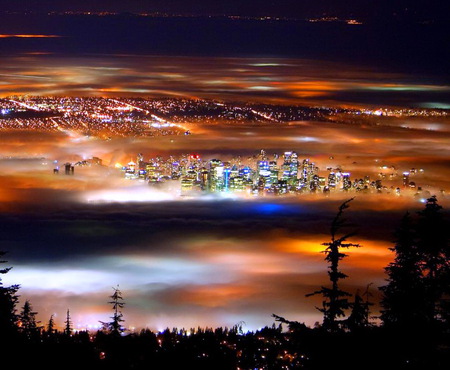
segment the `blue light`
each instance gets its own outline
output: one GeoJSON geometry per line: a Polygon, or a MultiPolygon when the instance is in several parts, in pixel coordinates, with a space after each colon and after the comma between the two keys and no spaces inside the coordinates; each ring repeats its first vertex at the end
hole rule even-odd
{"type": "Polygon", "coordinates": [[[268,216],[274,216],[278,215],[285,216],[295,216],[302,212],[299,206],[295,204],[287,203],[280,203],[275,202],[271,203],[257,203],[250,206],[247,210],[248,211],[255,215],[268,216]]]}
{"type": "Polygon", "coordinates": [[[284,211],[286,207],[284,205],[272,203],[265,203],[263,204],[258,204],[255,208],[256,212],[262,214],[270,214],[268,215],[276,214],[280,213],[284,211]]]}

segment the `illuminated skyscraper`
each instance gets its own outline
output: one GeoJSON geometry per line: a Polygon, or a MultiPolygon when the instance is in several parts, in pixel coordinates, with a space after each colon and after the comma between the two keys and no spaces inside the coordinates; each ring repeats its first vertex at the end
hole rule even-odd
{"type": "Polygon", "coordinates": [[[246,166],[240,170],[240,176],[244,178],[245,181],[249,182],[251,181],[253,176],[253,172],[251,168],[247,166],[246,166]]]}
{"type": "Polygon", "coordinates": [[[231,172],[231,168],[228,166],[224,166],[223,175],[223,186],[222,191],[230,191],[230,184],[231,172]]]}
{"type": "Polygon", "coordinates": [[[181,177],[181,188],[182,192],[186,192],[191,191],[195,188],[194,187],[198,185],[197,179],[197,175],[196,171],[192,170],[190,170],[186,172],[186,174],[181,177]]]}
{"type": "Polygon", "coordinates": [[[293,152],[285,152],[284,155],[284,161],[282,167],[282,180],[286,181],[288,185],[292,185],[290,186],[296,185],[298,174],[298,158],[297,153],[293,152]]]}
{"type": "Polygon", "coordinates": [[[278,183],[278,178],[279,172],[278,168],[277,163],[276,161],[270,161],[269,163],[270,179],[270,183],[272,187],[278,183]]]}
{"type": "Polygon", "coordinates": [[[68,175],[70,174],[70,165],[71,167],[70,163],[65,163],[64,167],[65,169],[65,174],[68,175]]]}
{"type": "Polygon", "coordinates": [[[208,175],[209,182],[208,187],[209,191],[214,192],[219,192],[223,190],[224,184],[224,168],[223,164],[220,160],[216,159],[212,159],[209,163],[209,177],[208,175]]]}
{"type": "Polygon", "coordinates": [[[320,186],[319,177],[318,175],[314,175],[311,179],[309,186],[309,190],[312,192],[316,192],[316,191],[320,190],[320,186]]]}
{"type": "Polygon", "coordinates": [[[268,157],[267,159],[267,154],[265,150],[263,149],[262,148],[259,155],[259,159],[262,161],[267,161],[268,157]]]}
{"type": "Polygon", "coordinates": [[[184,171],[183,172],[184,167],[180,165],[181,164],[177,161],[171,163],[172,167],[171,172],[171,178],[174,179],[178,179],[182,176],[184,171]]]}
{"type": "Polygon", "coordinates": [[[206,168],[202,168],[200,172],[200,184],[201,190],[207,191],[208,189],[209,191],[209,172],[206,168]]]}
{"type": "Polygon", "coordinates": [[[318,167],[314,166],[316,165],[308,159],[304,159],[302,162],[301,167],[301,171],[300,182],[305,185],[309,185],[313,179],[316,174],[317,176],[318,172],[318,167]]]}
{"type": "Polygon", "coordinates": [[[146,168],[147,174],[147,178],[149,182],[154,182],[159,181],[159,179],[161,175],[161,171],[159,166],[158,163],[154,162],[150,162],[152,163],[147,164],[146,168]]]}
{"type": "Polygon", "coordinates": [[[145,167],[144,162],[144,158],[142,153],[139,153],[137,156],[136,165],[137,163],[137,168],[140,169],[144,169],[145,167]]]}
{"type": "Polygon", "coordinates": [[[403,172],[403,187],[408,187],[409,185],[409,177],[410,173],[408,172],[403,172]]]}
{"type": "Polygon", "coordinates": [[[334,172],[330,172],[329,176],[328,177],[328,186],[330,190],[332,190],[336,188],[336,176],[334,172]]]}
{"type": "Polygon", "coordinates": [[[263,188],[270,188],[271,184],[271,173],[270,169],[269,162],[264,160],[265,161],[258,161],[257,166],[258,164],[257,171],[257,177],[258,185],[262,183],[263,188]]]}
{"type": "Polygon", "coordinates": [[[342,173],[343,187],[344,190],[349,190],[351,187],[350,173],[342,173]]]}

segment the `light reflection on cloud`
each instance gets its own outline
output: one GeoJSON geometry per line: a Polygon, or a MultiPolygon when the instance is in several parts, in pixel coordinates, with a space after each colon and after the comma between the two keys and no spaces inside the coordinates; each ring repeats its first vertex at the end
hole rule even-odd
{"type": "Polygon", "coordinates": [[[200,258],[193,259],[157,256],[151,256],[151,246],[149,246],[150,254],[130,255],[125,255],[114,257],[105,258],[100,262],[106,266],[117,266],[117,271],[121,271],[127,278],[128,284],[136,286],[145,286],[149,285],[154,286],[159,286],[185,284],[207,284],[222,283],[230,281],[230,276],[224,269],[223,274],[219,273],[220,266],[208,263],[200,258]]]}
{"type": "Polygon", "coordinates": [[[168,192],[156,191],[146,188],[144,184],[140,186],[136,186],[124,189],[110,190],[104,190],[89,192],[85,195],[85,200],[89,203],[115,202],[119,203],[138,202],[161,201],[167,201],[176,199],[177,194],[172,195],[168,192]]]}
{"type": "MultiPolygon", "coordinates": [[[[320,304],[320,297],[307,299],[303,296],[328,283],[322,243],[329,240],[329,225],[339,204],[350,196],[346,192],[325,197],[321,194],[286,197],[249,197],[232,194],[183,197],[179,195],[179,182],[175,181],[159,188],[125,179],[114,164],[125,163],[141,152],[145,158],[176,153],[191,153],[193,148],[206,160],[213,158],[227,159],[238,154],[246,161],[264,148],[269,155],[295,149],[301,158],[309,158],[320,166],[320,171],[339,166],[357,176],[368,174],[375,180],[380,172],[387,174],[418,168],[426,169],[415,178],[418,183],[428,185],[425,189],[436,193],[443,208],[450,209],[450,199],[438,190],[450,188],[448,122],[442,121],[439,131],[428,130],[429,121],[422,119],[389,120],[390,127],[363,124],[299,122],[284,126],[257,126],[206,125],[196,128],[193,135],[177,137],[172,143],[168,137],[125,138],[106,141],[89,139],[75,140],[71,133],[0,132],[2,143],[0,164],[1,250],[9,250],[7,257],[13,267],[4,280],[5,284],[21,283],[21,299],[30,299],[43,322],[56,311],[58,324],[62,325],[67,307],[72,311],[74,324],[95,326],[97,322],[110,316],[107,302],[113,286],[120,285],[127,303],[124,312],[126,325],[138,327],[146,324],[151,328],[234,325],[243,320],[249,330],[272,324],[272,312],[313,325],[321,317],[314,307],[320,304]],[[93,156],[101,157],[105,166],[76,167],[74,176],[52,175],[53,159],[73,161],[93,156]],[[400,125],[416,125],[409,130],[400,125]],[[29,160],[13,160],[28,155],[29,160]]],[[[397,197],[392,194],[358,194],[347,214],[357,224],[358,234],[352,241],[360,243],[362,248],[350,250],[342,269],[349,275],[344,288],[353,293],[372,282],[378,287],[385,279],[383,268],[391,259],[392,231],[406,210],[413,214],[424,205],[410,194],[397,197]]],[[[385,180],[389,186],[398,183],[399,179],[385,180]]]]}
{"type": "Polygon", "coordinates": [[[60,291],[66,294],[81,294],[101,291],[109,287],[114,279],[114,274],[110,271],[106,272],[93,269],[86,269],[56,268],[48,267],[44,268],[24,266],[17,266],[14,271],[14,277],[10,276],[2,280],[7,284],[13,284],[12,277],[14,281],[22,286],[27,290],[34,290],[43,292],[48,291],[60,291]]]}
{"type": "MultiPolygon", "coordinates": [[[[418,77],[366,69],[362,67],[317,60],[282,58],[275,58],[263,62],[258,58],[234,58],[178,57],[125,55],[97,55],[93,57],[72,58],[60,56],[40,54],[21,56],[10,56],[0,61],[0,73],[3,79],[0,89],[0,96],[8,96],[16,94],[104,96],[176,96],[237,100],[243,99],[276,103],[283,103],[313,105],[371,105],[378,101],[383,101],[386,106],[402,105],[406,98],[415,105],[424,105],[438,93],[445,94],[450,90],[449,86],[436,83],[422,83],[418,77]]],[[[445,98],[440,104],[447,104],[445,98]]]]}

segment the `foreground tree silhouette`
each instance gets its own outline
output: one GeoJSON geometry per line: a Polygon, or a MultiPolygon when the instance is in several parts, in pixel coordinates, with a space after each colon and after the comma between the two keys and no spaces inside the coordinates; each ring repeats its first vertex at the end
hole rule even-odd
{"type": "Polygon", "coordinates": [[[36,315],[38,313],[33,311],[31,304],[28,300],[26,300],[22,309],[19,316],[19,323],[20,323],[19,327],[20,331],[24,338],[28,340],[32,340],[36,341],[39,340],[41,327],[37,326],[36,315]]]}
{"type": "Polygon", "coordinates": [[[57,332],[57,330],[55,328],[54,315],[52,314],[49,319],[46,330],[44,330],[44,335],[48,338],[53,337],[57,332]]]}
{"type": "Polygon", "coordinates": [[[122,294],[117,285],[117,288],[111,288],[115,291],[110,297],[112,300],[107,303],[112,304],[113,312],[113,316],[111,317],[112,321],[110,322],[101,322],[104,328],[110,333],[118,336],[124,332],[124,328],[121,323],[124,322],[123,317],[121,310],[125,304],[123,300],[122,294]]]}
{"type": "Polygon", "coordinates": [[[369,296],[371,295],[368,290],[370,285],[370,283],[364,294],[360,295],[359,291],[356,292],[353,303],[349,304],[351,308],[351,312],[349,316],[344,323],[347,328],[352,332],[359,332],[370,327],[371,326],[369,320],[370,306],[374,305],[369,300],[369,296]],[[364,302],[363,296],[366,296],[366,300],[364,302]]]}
{"type": "Polygon", "coordinates": [[[332,284],[331,288],[321,286],[321,290],[306,295],[307,297],[319,294],[324,296],[323,307],[317,309],[324,314],[323,324],[323,328],[328,331],[334,332],[340,329],[339,317],[345,316],[345,309],[349,309],[349,303],[347,298],[351,296],[351,294],[339,288],[339,281],[348,277],[339,268],[339,262],[348,255],[341,252],[341,248],[360,247],[360,244],[349,243],[345,243],[346,240],[356,234],[355,232],[350,232],[338,238],[338,234],[342,228],[348,225],[343,217],[344,210],[348,208],[350,202],[355,198],[351,198],[340,205],[338,212],[332,222],[330,231],[331,237],[330,242],[321,244],[328,247],[322,252],[326,255],[325,260],[329,262],[328,271],[329,278],[332,284]]]}
{"type": "Polygon", "coordinates": [[[395,260],[384,269],[388,276],[388,284],[379,288],[383,292],[381,316],[384,325],[388,327],[396,327],[403,330],[413,325],[423,327],[429,323],[426,312],[430,311],[430,303],[427,299],[422,273],[422,267],[421,254],[416,242],[414,226],[410,214],[406,213],[395,233],[396,238],[394,247],[389,249],[395,253],[395,260]]]}
{"type": "Polygon", "coordinates": [[[66,314],[66,318],[65,325],[64,334],[67,336],[71,336],[72,334],[73,329],[72,328],[72,323],[69,309],[68,309],[66,314]]]}
{"type": "Polygon", "coordinates": [[[390,249],[395,252],[395,260],[384,269],[388,275],[387,284],[379,289],[383,292],[381,316],[386,341],[390,348],[396,348],[392,355],[397,358],[395,367],[401,368],[406,360],[414,369],[437,368],[449,368],[449,332],[442,325],[443,313],[440,309],[439,302],[448,291],[450,284],[448,280],[448,231],[435,196],[428,199],[424,210],[417,213],[417,218],[413,218],[407,213],[403,218],[395,234],[396,238],[394,247],[390,249]]]}
{"type": "Polygon", "coordinates": [[[425,297],[430,303],[426,312],[427,320],[436,324],[438,320],[445,319],[448,314],[448,306],[442,304],[445,296],[450,294],[450,249],[448,233],[448,225],[444,219],[442,211],[442,207],[438,203],[436,196],[433,196],[428,199],[423,210],[417,213],[419,217],[417,225],[417,246],[421,259],[421,265],[426,297],[425,297]]]}
{"type": "MultiPolygon", "coordinates": [[[[7,287],[3,286],[1,276],[0,279],[0,337],[8,338],[12,338],[17,331],[17,324],[16,305],[18,301],[17,291],[19,290],[19,285],[14,285],[7,287]]],[[[0,276],[10,271],[11,267],[0,269],[0,276]]],[[[5,251],[0,251],[0,259],[7,253],[5,251]]],[[[0,260],[0,263],[5,263],[8,261],[0,260]]]]}

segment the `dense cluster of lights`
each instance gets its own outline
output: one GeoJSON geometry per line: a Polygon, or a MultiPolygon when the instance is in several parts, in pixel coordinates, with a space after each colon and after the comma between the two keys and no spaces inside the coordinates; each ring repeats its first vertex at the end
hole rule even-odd
{"type": "Polygon", "coordinates": [[[335,114],[344,110],[323,107],[319,108],[292,106],[279,106],[263,104],[227,103],[213,100],[195,99],[176,98],[154,99],[130,99],[122,98],[120,101],[148,111],[154,112],[159,116],[164,117],[172,122],[215,123],[219,121],[231,121],[235,123],[242,122],[285,122],[305,120],[323,120],[327,117],[335,114]]]}
{"type": "Polygon", "coordinates": [[[0,129],[30,129],[44,131],[75,131],[85,135],[105,138],[114,137],[175,135],[183,134],[185,130],[158,117],[154,114],[129,105],[124,101],[114,99],[94,98],[59,97],[55,98],[47,97],[12,97],[7,99],[0,99],[1,114],[0,121],[0,129]]]}
{"type": "Polygon", "coordinates": [[[349,113],[354,114],[362,114],[376,116],[401,117],[445,117],[449,116],[449,111],[444,109],[416,109],[406,108],[402,109],[388,108],[380,108],[378,109],[363,109],[355,111],[349,111],[349,113]]]}
{"type": "Polygon", "coordinates": [[[163,350],[168,348],[181,347],[188,345],[190,341],[196,341],[197,345],[190,349],[192,355],[200,359],[217,356],[216,350],[221,351],[224,358],[231,356],[236,358],[237,369],[265,369],[274,368],[286,370],[303,368],[310,360],[308,355],[299,351],[290,331],[283,331],[281,325],[277,327],[273,325],[272,327],[265,327],[253,332],[244,333],[239,326],[231,328],[210,328],[174,329],[167,329],[156,333],[146,332],[150,335],[154,335],[159,349],[163,350]],[[217,344],[218,348],[211,348],[211,339],[217,344]]]}
{"type": "Polygon", "coordinates": [[[104,98],[54,97],[12,97],[0,99],[0,129],[27,129],[51,131],[76,131],[81,134],[106,138],[120,136],[151,136],[184,134],[188,131],[183,127],[183,123],[204,124],[211,124],[219,122],[229,122],[235,124],[252,122],[276,124],[295,121],[338,121],[341,114],[357,116],[393,116],[397,117],[424,116],[447,116],[449,111],[440,109],[354,109],[273,105],[254,103],[230,103],[201,99],[171,98],[104,98]]]}
{"type": "Polygon", "coordinates": [[[419,196],[424,196],[424,191],[409,177],[423,173],[423,169],[417,170],[413,168],[407,172],[403,172],[401,185],[388,187],[383,184],[381,180],[399,180],[400,176],[396,170],[384,165],[380,166],[380,171],[374,181],[368,174],[360,178],[351,178],[351,174],[341,168],[326,167],[326,174],[319,173],[319,167],[309,159],[299,159],[297,153],[293,151],[286,152],[281,155],[275,154],[270,159],[265,151],[261,150],[260,154],[244,159],[235,157],[228,161],[223,161],[218,159],[204,160],[197,154],[185,155],[178,157],[171,156],[167,158],[159,157],[144,160],[142,153],[138,155],[136,161],[131,161],[126,165],[116,164],[122,170],[125,178],[132,180],[139,180],[154,185],[173,180],[179,180],[181,184],[181,194],[188,195],[197,192],[222,193],[240,193],[258,196],[271,194],[276,195],[281,195],[322,192],[326,194],[338,191],[370,193],[391,193],[399,195],[402,190],[411,189],[419,196]]]}

